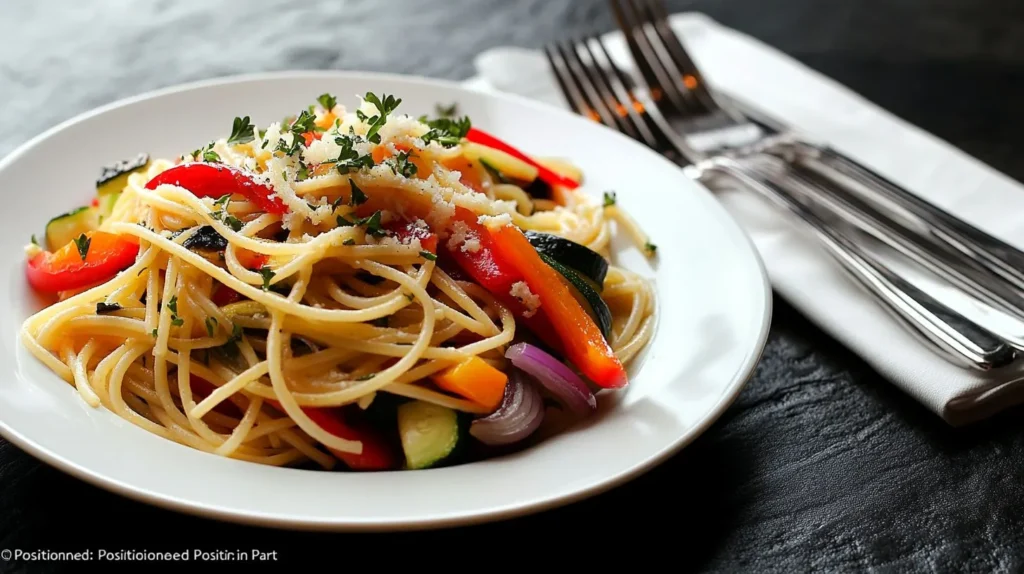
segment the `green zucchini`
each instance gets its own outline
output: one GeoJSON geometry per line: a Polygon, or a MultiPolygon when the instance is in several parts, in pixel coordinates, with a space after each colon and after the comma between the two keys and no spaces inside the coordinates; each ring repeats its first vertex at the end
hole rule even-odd
{"type": "Polygon", "coordinates": [[[150,162],[148,154],[142,153],[134,158],[122,161],[103,167],[100,176],[96,182],[97,193],[101,196],[121,192],[127,184],[129,175],[147,168],[150,162]]]}
{"type": "Polygon", "coordinates": [[[101,223],[111,215],[116,204],[121,195],[121,192],[115,192],[99,196],[97,210],[97,219],[98,223],[101,223]]]}
{"type": "Polygon", "coordinates": [[[578,243],[552,234],[527,230],[525,234],[530,242],[539,253],[546,255],[565,266],[577,271],[592,282],[598,292],[602,291],[604,282],[609,266],[607,260],[598,253],[578,243]]]}
{"type": "Polygon", "coordinates": [[[97,210],[88,206],[75,209],[52,218],[47,224],[45,230],[48,250],[52,252],[57,250],[71,242],[82,234],[94,230],[98,225],[97,210]]]}
{"type": "Polygon", "coordinates": [[[455,451],[461,440],[461,428],[458,415],[454,410],[424,401],[416,400],[398,405],[397,418],[400,439],[405,456],[407,467],[411,469],[422,469],[438,465],[443,462],[455,451]]]}
{"type": "Polygon", "coordinates": [[[595,321],[606,339],[610,336],[612,325],[611,311],[600,295],[583,277],[580,273],[563,265],[546,254],[540,251],[541,258],[550,266],[565,278],[574,296],[589,313],[595,321]]]}

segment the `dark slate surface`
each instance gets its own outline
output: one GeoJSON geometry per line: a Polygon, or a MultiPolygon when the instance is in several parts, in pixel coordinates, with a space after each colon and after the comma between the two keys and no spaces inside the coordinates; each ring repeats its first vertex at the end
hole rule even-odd
{"type": "MultiPolygon", "coordinates": [[[[397,559],[485,569],[496,561],[542,565],[537,555],[542,545],[572,564],[626,553],[634,560],[667,553],[676,569],[699,571],[1020,571],[1024,564],[1024,432],[1020,428],[1021,408],[967,429],[954,430],[892,387],[778,299],[773,329],[764,358],[748,388],[714,427],[674,459],[634,482],[595,499],[520,520],[475,528],[402,535],[315,535],[237,527],[179,515],[130,502],[67,477],[0,440],[0,549],[115,549],[258,548],[278,551],[279,558],[322,557],[336,570],[364,563],[387,566],[397,559]],[[477,549],[489,559],[468,560],[477,549]],[[577,535],[588,543],[565,543],[577,535]]],[[[114,99],[181,82],[241,72],[303,68],[386,70],[458,79],[472,75],[472,55],[502,43],[535,48],[565,32],[612,28],[604,2],[521,0],[293,2],[58,1],[0,2],[0,155],[59,121],[114,99]]],[[[1003,0],[866,0],[851,2],[812,0],[694,0],[671,2],[673,10],[699,10],[774,45],[1020,180],[1024,178],[1021,154],[1024,125],[1024,4],[1003,0]]],[[[0,563],[12,571],[62,571],[76,565],[59,563],[0,563]]]]}

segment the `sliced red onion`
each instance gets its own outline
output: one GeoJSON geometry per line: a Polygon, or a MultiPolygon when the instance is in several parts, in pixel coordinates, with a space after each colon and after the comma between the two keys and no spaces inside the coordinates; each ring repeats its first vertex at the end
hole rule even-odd
{"type": "Polygon", "coordinates": [[[509,348],[505,355],[513,365],[533,377],[539,382],[570,410],[579,415],[587,415],[597,408],[596,398],[584,381],[566,365],[551,355],[536,346],[525,343],[518,343],[509,348]]]}
{"type": "Polygon", "coordinates": [[[545,410],[542,397],[538,389],[520,372],[513,370],[506,385],[502,402],[496,411],[486,417],[476,419],[471,423],[469,433],[483,443],[492,446],[507,445],[523,440],[538,429],[544,417],[545,410]]]}

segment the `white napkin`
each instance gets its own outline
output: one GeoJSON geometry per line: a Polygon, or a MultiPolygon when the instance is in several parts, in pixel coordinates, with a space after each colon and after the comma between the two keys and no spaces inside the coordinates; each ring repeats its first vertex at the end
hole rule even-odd
{"type": "MultiPolygon", "coordinates": [[[[900,184],[1018,248],[1024,243],[1024,189],[1017,183],[944,142],[884,111],[842,86],[752,38],[720,25],[702,14],[675,14],[670,21],[711,85],[742,98],[813,137],[817,137],[900,184]]],[[[906,331],[873,299],[855,285],[800,227],[753,196],[733,190],[716,190],[721,201],[751,236],[765,262],[775,290],[819,326],[863,358],[873,368],[953,426],[977,421],[1024,400],[1024,375],[1019,369],[1009,373],[987,374],[955,366],[941,359],[906,331]]],[[[478,90],[511,92],[567,108],[541,52],[512,48],[497,48],[479,55],[474,62],[480,75],[467,81],[466,85],[478,90]]],[[[914,282],[976,320],[992,320],[984,310],[965,304],[951,290],[935,293],[935,286],[923,276],[914,282]]],[[[613,59],[626,70],[633,68],[621,34],[614,32],[604,36],[613,59]]]]}

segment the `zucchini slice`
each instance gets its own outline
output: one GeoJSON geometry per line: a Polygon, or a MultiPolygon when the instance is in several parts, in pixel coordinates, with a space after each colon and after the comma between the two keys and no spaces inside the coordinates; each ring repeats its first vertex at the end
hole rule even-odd
{"type": "Polygon", "coordinates": [[[595,289],[599,292],[603,290],[603,284],[609,268],[608,262],[598,253],[578,243],[552,234],[534,231],[526,231],[525,234],[529,241],[539,253],[546,255],[565,266],[577,271],[595,284],[595,289]]]}
{"type": "Polygon", "coordinates": [[[440,464],[453,453],[460,441],[460,426],[458,416],[454,410],[424,401],[416,400],[398,405],[397,418],[400,438],[408,469],[423,469],[440,464]]]}
{"type": "Polygon", "coordinates": [[[127,184],[128,177],[132,173],[143,170],[149,166],[150,161],[149,154],[142,153],[134,158],[122,161],[103,167],[100,176],[96,182],[97,191],[100,196],[121,192],[127,184]]]}
{"type": "Polygon", "coordinates": [[[594,319],[606,340],[610,337],[612,326],[612,317],[610,309],[594,288],[584,278],[580,273],[563,265],[541,251],[540,256],[546,263],[561,274],[565,279],[575,297],[594,319]]]}
{"type": "Polygon", "coordinates": [[[117,202],[121,195],[120,191],[101,195],[98,199],[98,204],[97,208],[98,214],[98,223],[101,224],[111,215],[117,202]]]}
{"type": "Polygon", "coordinates": [[[97,210],[89,206],[84,206],[59,215],[53,218],[47,223],[45,232],[48,251],[55,251],[71,242],[82,234],[98,228],[98,219],[97,210]]]}

